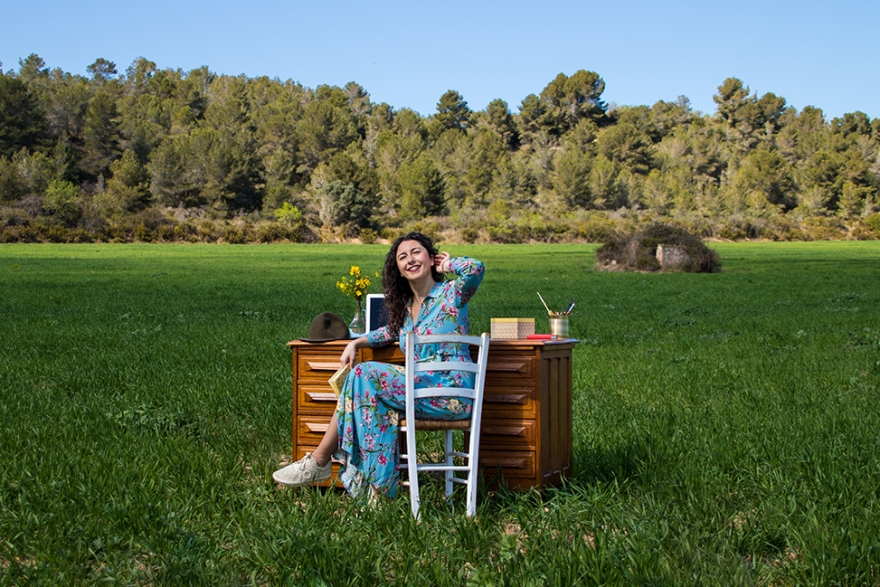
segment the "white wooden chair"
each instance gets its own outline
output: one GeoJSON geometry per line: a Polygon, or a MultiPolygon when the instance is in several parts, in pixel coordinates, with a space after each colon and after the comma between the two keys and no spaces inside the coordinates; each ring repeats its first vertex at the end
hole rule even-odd
{"type": "Polygon", "coordinates": [[[406,434],[405,453],[401,450],[400,460],[401,468],[407,470],[407,480],[401,483],[409,487],[412,512],[416,519],[420,519],[419,472],[442,471],[445,476],[445,494],[448,499],[451,495],[454,483],[466,484],[466,515],[471,516],[475,515],[481,417],[489,343],[489,334],[485,333],[481,336],[447,335],[419,335],[408,333],[406,339],[406,402],[404,418],[400,423],[400,431],[406,434]],[[473,400],[471,419],[454,421],[436,420],[416,420],[414,400],[438,396],[467,398],[473,400]],[[476,363],[438,360],[417,363],[414,358],[416,345],[444,343],[470,344],[479,348],[476,363]],[[448,387],[415,388],[414,382],[416,374],[425,371],[467,371],[475,374],[474,388],[448,387]],[[444,461],[419,463],[417,458],[416,431],[444,431],[444,461]],[[463,430],[468,436],[465,451],[455,451],[453,445],[453,433],[457,430],[463,430]],[[454,464],[454,458],[463,459],[463,465],[454,464]],[[462,476],[455,473],[467,473],[462,476]]]}

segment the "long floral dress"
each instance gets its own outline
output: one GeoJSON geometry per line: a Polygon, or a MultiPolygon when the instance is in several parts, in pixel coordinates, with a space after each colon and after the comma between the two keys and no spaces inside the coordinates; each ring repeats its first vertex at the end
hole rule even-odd
{"type": "MultiPolygon", "coordinates": [[[[405,374],[402,366],[370,361],[356,365],[346,379],[337,406],[339,446],[333,457],[342,462],[339,478],[352,496],[368,499],[372,491],[391,497],[396,495],[398,484],[398,420],[405,407],[405,374]]],[[[400,333],[391,333],[386,326],[365,334],[371,347],[382,347],[398,339],[401,349],[405,351],[405,333],[411,331],[417,334],[469,334],[468,303],[483,278],[484,268],[481,262],[465,257],[450,259],[450,272],[457,274],[455,279],[436,283],[422,304],[417,321],[413,323],[411,309],[407,311],[400,333]]],[[[455,420],[470,417],[471,401],[440,397],[417,400],[415,407],[417,419],[455,420]]],[[[462,372],[428,372],[415,378],[417,387],[473,386],[473,374],[462,372]]],[[[472,361],[467,345],[443,344],[419,345],[416,351],[416,361],[432,360],[436,356],[458,356],[459,360],[472,361]]]]}

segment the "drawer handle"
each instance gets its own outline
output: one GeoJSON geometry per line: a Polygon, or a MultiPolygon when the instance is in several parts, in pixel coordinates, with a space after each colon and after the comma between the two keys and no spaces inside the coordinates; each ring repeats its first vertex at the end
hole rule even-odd
{"type": "Polygon", "coordinates": [[[317,402],[328,402],[337,403],[337,397],[335,393],[331,392],[306,392],[305,396],[306,395],[310,401],[317,402]]]}
{"type": "Polygon", "coordinates": [[[306,426],[310,433],[320,433],[322,434],[326,432],[329,427],[329,423],[324,424],[314,423],[307,423],[306,426]]]}
{"type": "Polygon", "coordinates": [[[330,371],[334,372],[338,370],[340,366],[339,362],[329,362],[311,361],[307,361],[306,364],[310,370],[317,371],[330,371]]]}
{"type": "Polygon", "coordinates": [[[515,404],[523,405],[527,402],[528,394],[486,394],[483,400],[487,403],[492,403],[515,404]]]}
{"type": "Polygon", "coordinates": [[[480,458],[485,467],[495,468],[493,467],[515,468],[520,469],[524,468],[527,462],[527,458],[492,458],[486,459],[480,458]]]}
{"type": "Polygon", "coordinates": [[[495,435],[512,436],[525,437],[525,427],[519,427],[513,426],[509,427],[487,426],[483,426],[480,432],[484,435],[488,434],[495,435]]]}
{"type": "Polygon", "coordinates": [[[524,373],[528,371],[528,366],[530,365],[530,361],[518,361],[496,362],[490,361],[487,367],[488,371],[495,372],[524,373]]]}

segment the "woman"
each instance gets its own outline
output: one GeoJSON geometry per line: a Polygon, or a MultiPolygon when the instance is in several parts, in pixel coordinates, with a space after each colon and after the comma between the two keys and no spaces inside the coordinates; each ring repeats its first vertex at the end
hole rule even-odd
{"type": "MultiPolygon", "coordinates": [[[[468,303],[483,278],[484,268],[480,262],[466,257],[452,258],[446,252],[438,252],[430,239],[421,233],[414,232],[396,239],[386,257],[383,273],[385,304],[389,317],[388,326],[382,327],[350,342],[343,351],[339,364],[353,367],[346,380],[327,432],[316,450],[302,459],[275,472],[272,477],[281,484],[295,486],[321,483],[331,478],[331,456],[341,461],[340,480],[354,497],[370,499],[378,495],[395,496],[398,484],[398,420],[405,403],[405,374],[402,366],[373,362],[354,365],[357,348],[386,346],[397,338],[403,351],[406,331],[421,334],[469,334],[468,303]],[[455,273],[455,280],[443,281],[446,273],[455,273]]],[[[416,414],[419,419],[457,420],[469,418],[471,406],[468,400],[432,398],[416,401],[416,414]]],[[[472,386],[473,374],[463,372],[449,373],[429,373],[415,379],[418,387],[472,386]]],[[[471,361],[469,350],[465,344],[422,345],[416,349],[416,360],[426,360],[439,355],[460,357],[458,360],[471,361]]]]}

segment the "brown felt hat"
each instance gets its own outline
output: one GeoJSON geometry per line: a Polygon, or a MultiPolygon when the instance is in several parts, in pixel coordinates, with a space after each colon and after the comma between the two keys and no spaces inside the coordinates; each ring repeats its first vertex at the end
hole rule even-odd
{"type": "Polygon", "coordinates": [[[325,312],[316,316],[312,321],[309,328],[308,337],[299,339],[306,342],[324,342],[343,339],[351,339],[348,325],[337,315],[329,312],[325,312]]]}

